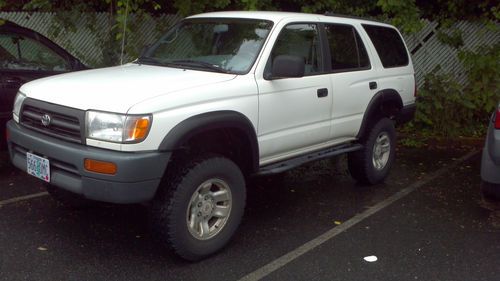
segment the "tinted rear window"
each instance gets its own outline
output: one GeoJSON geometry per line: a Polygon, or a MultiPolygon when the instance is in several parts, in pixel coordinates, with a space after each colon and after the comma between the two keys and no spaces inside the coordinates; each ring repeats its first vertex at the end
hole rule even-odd
{"type": "Polygon", "coordinates": [[[384,67],[385,68],[404,66],[408,65],[409,61],[408,55],[405,47],[401,37],[395,29],[386,27],[370,25],[362,24],[365,30],[369,36],[371,40],[374,45],[384,67]]]}

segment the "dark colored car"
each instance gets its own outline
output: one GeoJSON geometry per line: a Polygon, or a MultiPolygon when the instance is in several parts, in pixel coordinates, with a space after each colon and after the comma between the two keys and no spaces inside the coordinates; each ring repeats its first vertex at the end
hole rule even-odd
{"type": "Polygon", "coordinates": [[[79,70],[88,68],[65,50],[42,35],[30,29],[22,27],[11,22],[6,21],[0,27],[0,138],[0,150],[6,149],[5,125],[8,120],[12,118],[12,109],[15,96],[21,85],[32,80],[57,74],[79,70]]]}
{"type": "Polygon", "coordinates": [[[489,125],[484,147],[483,149],[481,167],[481,177],[482,181],[481,186],[481,190],[484,196],[491,199],[500,200],[500,103],[499,106],[493,114],[489,125]]]}

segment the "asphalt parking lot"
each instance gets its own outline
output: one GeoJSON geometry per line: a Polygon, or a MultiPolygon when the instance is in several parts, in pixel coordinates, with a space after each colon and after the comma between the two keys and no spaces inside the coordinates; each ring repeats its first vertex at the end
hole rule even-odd
{"type": "Polygon", "coordinates": [[[374,187],[357,186],[346,172],[344,159],[318,162],[286,173],[282,179],[260,179],[249,186],[246,214],[234,239],[222,252],[204,261],[189,263],[179,259],[171,251],[159,247],[149,229],[147,206],[104,205],[88,210],[71,210],[59,205],[45,194],[40,182],[8,165],[5,152],[0,155],[0,280],[296,280],[500,280],[500,217],[497,212],[485,209],[478,191],[479,185],[480,146],[435,146],[419,149],[399,148],[396,165],[385,183],[374,187]],[[364,257],[375,256],[377,261],[367,262],[364,257]]]}

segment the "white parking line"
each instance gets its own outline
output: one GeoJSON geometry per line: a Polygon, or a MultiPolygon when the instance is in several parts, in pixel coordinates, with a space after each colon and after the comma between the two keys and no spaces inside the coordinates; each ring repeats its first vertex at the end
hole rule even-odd
{"type": "Polygon", "coordinates": [[[374,214],[385,208],[424,185],[442,175],[458,165],[474,156],[478,151],[474,150],[459,159],[449,166],[441,168],[427,177],[414,183],[384,200],[369,208],[363,212],[356,215],[342,224],[331,229],[319,236],[309,241],[288,253],[280,257],[258,269],[239,279],[239,281],[252,281],[259,280],[265,277],[312,250],[338,235],[374,214]]]}
{"type": "Polygon", "coordinates": [[[6,205],[15,203],[35,198],[46,196],[48,195],[48,192],[38,192],[40,193],[36,193],[18,197],[13,198],[5,200],[0,201],[0,207],[2,207],[6,205]]]}

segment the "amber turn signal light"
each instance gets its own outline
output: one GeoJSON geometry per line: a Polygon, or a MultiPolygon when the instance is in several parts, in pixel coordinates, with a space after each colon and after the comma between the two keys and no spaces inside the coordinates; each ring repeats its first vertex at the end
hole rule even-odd
{"type": "Polygon", "coordinates": [[[145,118],[141,119],[135,120],[133,127],[129,132],[128,137],[128,139],[134,140],[138,140],[143,139],[145,138],[147,134],[149,129],[150,121],[148,118],[145,118]]]}
{"type": "Polygon", "coordinates": [[[87,171],[104,174],[114,175],[117,171],[117,167],[115,163],[109,162],[101,161],[90,159],[85,159],[84,162],[84,166],[87,171]]]}

